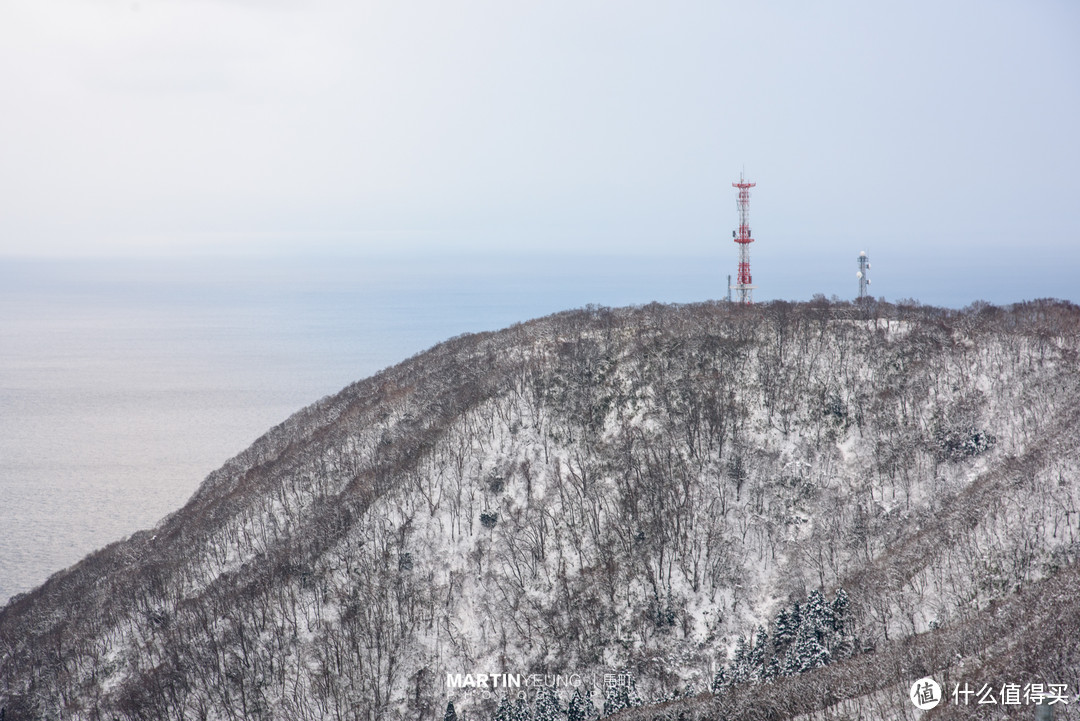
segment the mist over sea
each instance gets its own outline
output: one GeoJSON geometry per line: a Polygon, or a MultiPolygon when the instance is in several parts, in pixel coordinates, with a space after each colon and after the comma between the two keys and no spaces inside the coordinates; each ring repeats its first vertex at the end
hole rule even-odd
{"type": "Polygon", "coordinates": [[[418,258],[305,260],[287,259],[0,261],[0,603],[39,584],[93,550],[153,524],[183,504],[207,474],[299,408],[457,334],[502,328],[515,322],[590,303],[614,306],[650,302],[689,302],[722,296],[726,282],[713,259],[522,257],[480,262],[474,258],[418,258]]]}

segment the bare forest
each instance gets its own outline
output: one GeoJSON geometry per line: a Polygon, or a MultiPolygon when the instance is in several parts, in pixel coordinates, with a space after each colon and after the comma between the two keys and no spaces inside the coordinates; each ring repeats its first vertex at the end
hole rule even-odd
{"type": "MultiPolygon", "coordinates": [[[[950,691],[957,684],[1075,684],[1080,675],[1080,476],[1080,308],[1057,300],[950,310],[905,303],[838,304],[819,297],[808,303],[656,305],[569,311],[495,332],[452,339],[299,411],[208,477],[187,504],[156,526],[96,552],[0,610],[0,703],[7,721],[22,719],[164,720],[587,719],[915,719],[908,687],[929,674],[950,691]],[[584,679],[582,686],[484,689],[450,683],[481,674],[584,679]]],[[[926,713],[926,718],[1005,718],[1030,709],[949,704],[926,713]]]]}

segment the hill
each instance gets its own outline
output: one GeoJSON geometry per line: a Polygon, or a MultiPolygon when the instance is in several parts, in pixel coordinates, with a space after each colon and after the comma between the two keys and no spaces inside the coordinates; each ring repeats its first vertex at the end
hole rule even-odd
{"type": "MultiPolygon", "coordinates": [[[[909,718],[911,682],[930,674],[950,693],[955,685],[1065,684],[1078,677],[1080,658],[1069,639],[1080,627],[1079,373],[1080,308],[1044,300],[1000,309],[980,303],[962,311],[881,303],[858,307],[817,299],[811,303],[707,304],[570,311],[491,333],[454,338],[298,412],[207,478],[187,504],[157,526],[102,549],[0,609],[0,701],[9,719],[439,719],[451,699],[460,718],[486,719],[521,689],[489,686],[517,678],[533,703],[544,683],[561,683],[557,700],[563,712],[574,688],[592,688],[596,710],[645,702],[619,718],[909,718]]],[[[1009,715],[1021,708],[953,705],[950,699],[927,717],[1009,715]]]]}

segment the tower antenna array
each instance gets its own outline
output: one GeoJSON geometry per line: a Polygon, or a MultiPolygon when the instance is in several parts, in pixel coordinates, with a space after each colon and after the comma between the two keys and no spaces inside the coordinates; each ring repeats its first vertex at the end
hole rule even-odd
{"type": "Polygon", "coordinates": [[[868,274],[870,267],[869,259],[865,251],[861,251],[858,258],[859,270],[856,275],[859,280],[859,288],[858,297],[860,300],[867,297],[867,292],[870,281],[868,274]]]}
{"type": "Polygon", "coordinates": [[[739,259],[737,281],[734,287],[738,294],[738,303],[743,304],[752,304],[752,291],[756,286],[752,285],[749,256],[749,244],[753,242],[749,225],[749,210],[750,188],[755,187],[756,183],[746,182],[741,172],[739,182],[731,184],[739,190],[737,204],[739,216],[739,227],[737,232],[733,231],[734,240],[739,246],[739,259]]]}

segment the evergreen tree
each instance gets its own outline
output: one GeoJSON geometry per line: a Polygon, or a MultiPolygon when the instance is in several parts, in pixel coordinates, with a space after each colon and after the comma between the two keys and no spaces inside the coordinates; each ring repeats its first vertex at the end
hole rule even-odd
{"type": "Polygon", "coordinates": [[[608,688],[604,705],[604,716],[609,716],[624,709],[642,704],[642,700],[636,690],[636,685],[632,676],[626,676],[625,682],[621,682],[614,686],[608,688]]]}
{"type": "Polygon", "coordinates": [[[782,656],[788,649],[795,638],[797,631],[797,623],[793,625],[792,618],[786,608],[781,608],[777,615],[774,625],[774,649],[776,654],[782,656]]]}
{"type": "Polygon", "coordinates": [[[802,619],[803,615],[802,608],[798,602],[796,602],[789,617],[790,626],[792,633],[791,641],[794,642],[795,636],[797,636],[798,630],[802,623],[802,619]]]}
{"type": "Polygon", "coordinates": [[[640,706],[643,704],[643,700],[636,690],[636,683],[632,675],[627,678],[627,698],[629,706],[640,706]]]}
{"type": "Polygon", "coordinates": [[[850,601],[848,596],[842,587],[836,591],[832,606],[833,629],[837,635],[842,636],[846,634],[846,617],[850,601]]]}
{"type": "Polygon", "coordinates": [[[785,671],[791,674],[801,673],[827,664],[830,659],[829,653],[825,646],[820,642],[813,622],[804,620],[794,643],[787,656],[785,671]]]}
{"type": "Polygon", "coordinates": [[[534,712],[534,721],[559,721],[562,714],[562,710],[560,706],[559,700],[554,690],[550,688],[543,688],[539,692],[536,698],[534,712]]]}
{"type": "Polygon", "coordinates": [[[747,655],[748,676],[753,680],[759,680],[763,678],[766,666],[768,650],[768,635],[763,627],[759,625],[756,630],[753,640],[747,655]]]}
{"type": "Polygon", "coordinates": [[[831,607],[825,601],[821,591],[814,590],[809,595],[803,611],[803,616],[800,629],[804,626],[809,626],[819,643],[824,643],[828,629],[832,627],[831,614],[831,607]]]}
{"type": "Polygon", "coordinates": [[[457,721],[457,716],[453,702],[449,700],[444,716],[444,721],[457,721]]]}
{"type": "Polygon", "coordinates": [[[712,693],[719,694],[723,688],[727,685],[728,681],[726,672],[722,663],[719,664],[712,680],[711,689],[712,693]]]}
{"type": "Polygon", "coordinates": [[[583,695],[579,687],[575,692],[569,703],[567,711],[567,721],[592,721],[597,718],[597,713],[591,699],[591,689],[587,689],[583,695]]]}
{"type": "Polygon", "coordinates": [[[603,710],[603,714],[605,717],[629,707],[629,699],[626,685],[620,684],[615,686],[609,686],[606,693],[603,710]]]}
{"type": "Polygon", "coordinates": [[[744,682],[748,680],[750,676],[749,672],[747,643],[745,637],[740,636],[736,643],[732,660],[730,666],[729,676],[731,683],[735,684],[744,682]]]}
{"type": "Polygon", "coordinates": [[[511,721],[532,721],[532,715],[529,708],[527,699],[525,698],[524,693],[518,696],[513,708],[511,716],[511,721]]]}
{"type": "Polygon", "coordinates": [[[504,696],[500,697],[500,701],[492,721],[513,721],[513,708],[508,698],[504,696]]]}
{"type": "Polygon", "coordinates": [[[769,681],[783,674],[783,670],[782,665],[777,655],[775,654],[770,656],[763,675],[764,680],[769,681]]]}

